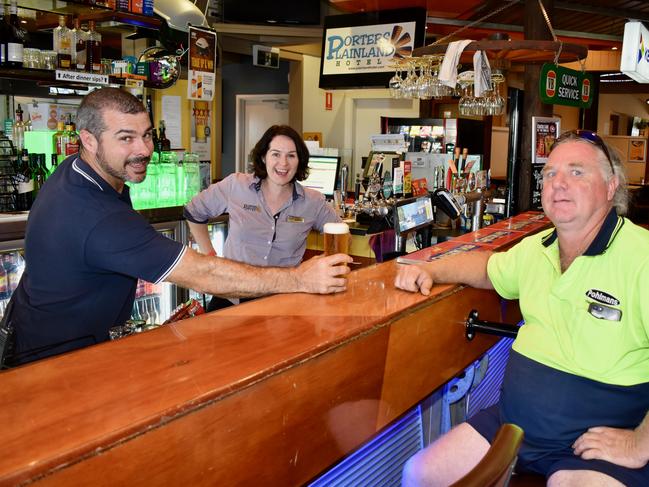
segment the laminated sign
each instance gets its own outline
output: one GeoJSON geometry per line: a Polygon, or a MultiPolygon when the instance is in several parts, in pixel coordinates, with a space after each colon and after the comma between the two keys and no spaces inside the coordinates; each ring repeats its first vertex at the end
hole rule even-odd
{"type": "Polygon", "coordinates": [[[570,106],[582,108],[588,108],[591,106],[594,94],[593,80],[592,75],[587,73],[570,69],[550,63],[546,63],[542,67],[539,82],[539,90],[540,98],[543,103],[570,106]]]}

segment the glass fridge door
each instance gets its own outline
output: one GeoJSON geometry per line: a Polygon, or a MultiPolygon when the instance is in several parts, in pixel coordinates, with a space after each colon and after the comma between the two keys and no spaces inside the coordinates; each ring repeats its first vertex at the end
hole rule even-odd
{"type": "MultiPolygon", "coordinates": [[[[135,299],[131,317],[134,320],[142,320],[149,324],[160,324],[170,317],[171,313],[179,302],[177,286],[169,282],[163,282],[156,284],[142,280],[138,280],[135,299]]],[[[167,222],[153,225],[161,234],[168,238],[181,241],[180,228],[180,222],[167,222]]]]}
{"type": "MultiPolygon", "coordinates": [[[[223,249],[228,230],[228,224],[227,219],[223,221],[216,221],[208,224],[208,230],[212,244],[218,256],[223,256],[223,249]]],[[[195,290],[189,290],[189,298],[195,299],[206,309],[209,302],[212,296],[194,291],[195,290]]],[[[198,251],[198,245],[193,240],[189,239],[189,243],[192,248],[198,251]]]]}
{"type": "Polygon", "coordinates": [[[3,316],[11,296],[18,285],[25,267],[24,254],[24,240],[16,240],[14,241],[0,242],[0,317],[3,316]]]}

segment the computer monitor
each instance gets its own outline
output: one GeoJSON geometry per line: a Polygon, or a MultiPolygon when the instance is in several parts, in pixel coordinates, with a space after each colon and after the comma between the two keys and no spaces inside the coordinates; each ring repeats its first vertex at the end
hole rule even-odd
{"type": "Polygon", "coordinates": [[[430,195],[405,199],[397,202],[395,206],[394,219],[394,227],[397,234],[401,235],[413,231],[421,229],[433,223],[434,219],[432,201],[430,195]]]}
{"type": "Polygon", "coordinates": [[[331,199],[337,186],[340,167],[341,158],[337,156],[311,155],[308,162],[309,170],[309,177],[300,183],[305,187],[314,189],[324,194],[327,198],[331,199]]]}

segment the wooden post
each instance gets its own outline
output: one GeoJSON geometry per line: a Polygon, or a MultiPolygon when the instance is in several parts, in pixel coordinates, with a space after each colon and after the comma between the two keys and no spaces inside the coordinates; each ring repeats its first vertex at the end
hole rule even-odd
{"type": "MultiPolygon", "coordinates": [[[[532,155],[532,116],[552,117],[552,105],[543,104],[539,98],[539,81],[541,65],[525,65],[523,115],[520,166],[518,173],[518,193],[516,197],[516,213],[529,209],[532,183],[532,173],[531,169],[532,155]]],[[[553,40],[552,35],[547,25],[537,0],[525,0],[525,11],[524,34],[526,40],[553,40]]],[[[552,21],[554,0],[542,0],[549,17],[552,21]]]]}

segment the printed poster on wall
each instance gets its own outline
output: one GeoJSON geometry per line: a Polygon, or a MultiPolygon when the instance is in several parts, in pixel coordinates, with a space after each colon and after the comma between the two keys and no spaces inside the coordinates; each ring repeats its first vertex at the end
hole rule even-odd
{"type": "Polygon", "coordinates": [[[543,168],[548,159],[551,147],[560,134],[561,118],[547,117],[532,117],[532,155],[531,162],[532,166],[531,177],[530,209],[538,210],[542,210],[542,203],[541,198],[543,187],[543,168]]]}
{"type": "Polygon", "coordinates": [[[532,117],[532,124],[533,128],[532,137],[532,164],[546,164],[553,143],[560,134],[560,119],[548,117],[532,117]]]}
{"type": "Polygon", "coordinates": [[[205,29],[189,26],[189,33],[188,86],[188,98],[194,100],[200,100],[209,101],[213,100],[215,87],[216,55],[216,33],[205,29]]]}
{"type": "Polygon", "coordinates": [[[209,124],[210,120],[210,111],[211,103],[204,101],[192,101],[191,136],[191,151],[198,154],[200,162],[211,162],[211,128],[209,124]]]}

